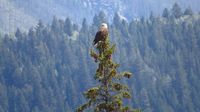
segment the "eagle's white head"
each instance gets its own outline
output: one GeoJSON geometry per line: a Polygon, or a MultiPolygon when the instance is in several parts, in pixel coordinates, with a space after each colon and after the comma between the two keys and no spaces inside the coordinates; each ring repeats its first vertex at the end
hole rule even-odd
{"type": "Polygon", "coordinates": [[[100,27],[100,29],[108,29],[108,25],[106,23],[102,23],[100,27]]]}

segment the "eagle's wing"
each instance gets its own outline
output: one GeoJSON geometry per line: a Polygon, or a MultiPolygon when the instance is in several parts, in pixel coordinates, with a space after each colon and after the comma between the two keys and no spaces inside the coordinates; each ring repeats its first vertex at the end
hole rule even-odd
{"type": "Polygon", "coordinates": [[[95,45],[101,40],[101,36],[102,34],[101,33],[103,32],[99,31],[98,31],[95,36],[95,39],[93,41],[93,45],[95,45]]]}
{"type": "Polygon", "coordinates": [[[95,38],[93,42],[93,45],[95,45],[100,41],[105,41],[108,35],[108,30],[106,29],[102,29],[104,30],[100,30],[96,33],[95,38]]]}

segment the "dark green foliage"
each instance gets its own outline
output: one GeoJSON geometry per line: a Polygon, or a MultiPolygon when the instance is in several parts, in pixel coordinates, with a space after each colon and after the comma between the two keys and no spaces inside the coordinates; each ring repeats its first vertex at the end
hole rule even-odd
{"type": "MultiPolygon", "coordinates": [[[[68,36],[72,36],[73,30],[73,26],[71,21],[68,17],[65,21],[64,26],[64,31],[68,36]]],[[[74,29],[75,29],[75,28],[74,27],[74,29]]]]}
{"type": "Polygon", "coordinates": [[[113,20],[113,22],[116,28],[119,28],[117,29],[121,28],[121,19],[118,13],[115,13],[113,20]]]}
{"type": "Polygon", "coordinates": [[[93,25],[97,27],[100,27],[98,26],[102,23],[106,23],[107,21],[107,19],[105,13],[102,11],[100,11],[99,14],[94,16],[93,21],[93,25]]]}
{"type": "Polygon", "coordinates": [[[172,11],[172,16],[176,18],[180,18],[182,15],[182,11],[180,7],[176,2],[173,6],[172,11]]]}
{"type": "Polygon", "coordinates": [[[15,34],[16,39],[17,38],[18,38],[22,37],[22,33],[18,27],[15,34]]]}
{"type": "MultiPolygon", "coordinates": [[[[86,24],[81,26],[77,40],[71,40],[64,32],[64,21],[56,19],[51,25],[47,26],[45,24],[41,25],[38,23],[37,27],[31,29],[26,33],[22,32],[22,37],[15,38],[13,34],[2,35],[0,39],[0,112],[21,112],[25,111],[38,112],[73,112],[77,107],[85,102],[85,98],[82,96],[82,92],[91,87],[95,84],[92,73],[95,73],[96,65],[92,60],[88,52],[91,47],[93,38],[97,30],[94,25],[86,24]]],[[[165,19],[161,17],[155,17],[156,21],[152,22],[148,19],[134,20],[129,23],[124,23],[122,28],[116,28],[113,22],[110,27],[110,38],[111,42],[116,44],[116,50],[112,58],[115,62],[120,63],[119,71],[129,70],[134,73],[134,77],[127,80],[122,80],[122,83],[127,84],[130,89],[130,93],[132,94],[131,101],[127,100],[123,103],[134,108],[138,107],[147,112],[200,112],[200,102],[199,98],[200,88],[199,84],[200,64],[200,15],[194,13],[192,16],[183,14],[181,19],[165,19]],[[127,34],[121,33],[127,30],[127,34]]],[[[120,90],[121,86],[117,82],[113,85],[116,90],[120,90]]],[[[129,73],[125,73],[124,76],[129,78],[129,73]]],[[[129,97],[126,93],[124,96],[129,97]]],[[[170,9],[170,15],[172,13],[170,9]]]]}
{"type": "Polygon", "coordinates": [[[163,11],[162,17],[167,18],[171,17],[170,16],[170,13],[168,9],[166,7],[163,11]]]}
{"type": "Polygon", "coordinates": [[[193,15],[193,12],[191,8],[190,7],[186,9],[184,13],[184,15],[191,15],[189,16],[193,15]]]}
{"type": "Polygon", "coordinates": [[[149,18],[149,20],[153,22],[155,19],[153,12],[151,12],[149,18]]]}
{"type": "Polygon", "coordinates": [[[60,28],[59,24],[58,19],[54,16],[51,27],[52,31],[57,32],[61,31],[60,30],[60,28]]]}
{"type": "Polygon", "coordinates": [[[86,19],[84,17],[82,24],[81,32],[86,33],[88,30],[88,24],[86,19]]]}

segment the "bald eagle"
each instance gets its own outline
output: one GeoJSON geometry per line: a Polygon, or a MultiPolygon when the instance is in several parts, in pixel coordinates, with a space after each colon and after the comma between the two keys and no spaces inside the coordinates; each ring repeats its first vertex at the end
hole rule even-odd
{"type": "Polygon", "coordinates": [[[106,23],[102,23],[100,27],[98,32],[96,33],[95,38],[93,42],[93,45],[95,46],[99,43],[97,42],[104,41],[105,41],[108,35],[108,27],[106,23]]]}

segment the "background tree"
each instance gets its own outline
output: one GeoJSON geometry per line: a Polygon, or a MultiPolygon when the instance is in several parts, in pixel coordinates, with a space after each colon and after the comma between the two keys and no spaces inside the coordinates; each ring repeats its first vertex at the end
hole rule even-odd
{"type": "Polygon", "coordinates": [[[100,10],[99,14],[94,16],[93,21],[93,26],[97,27],[98,28],[101,23],[107,23],[108,19],[107,21],[105,12],[101,11],[100,10]]]}
{"type": "Polygon", "coordinates": [[[15,33],[15,37],[18,38],[22,37],[22,33],[18,27],[15,33]]]}
{"type": "Polygon", "coordinates": [[[72,36],[73,30],[73,26],[71,21],[68,17],[65,21],[64,27],[64,31],[67,35],[72,36]]]}
{"type": "Polygon", "coordinates": [[[90,89],[84,93],[85,96],[88,100],[89,101],[77,109],[77,112],[81,112],[89,107],[96,112],[128,112],[137,111],[131,109],[127,106],[124,106],[122,101],[124,98],[127,99],[131,98],[131,95],[127,86],[120,83],[120,81],[123,77],[128,78],[130,78],[132,74],[128,72],[118,73],[117,74],[117,69],[119,66],[119,64],[115,63],[112,59],[111,57],[115,49],[115,45],[110,46],[109,40],[108,38],[104,41],[99,42],[97,47],[98,53],[97,53],[92,50],[91,50],[90,54],[95,60],[95,62],[98,62],[98,68],[95,75],[95,80],[99,81],[99,85],[90,89]]]}
{"type": "Polygon", "coordinates": [[[193,14],[193,12],[190,6],[189,8],[188,8],[184,11],[184,15],[188,15],[192,16],[193,14]]]}
{"type": "Polygon", "coordinates": [[[170,14],[168,9],[166,7],[163,11],[162,16],[163,17],[165,18],[169,18],[170,14]]]}
{"type": "Polygon", "coordinates": [[[176,18],[180,18],[182,15],[182,11],[180,6],[176,3],[173,5],[172,12],[172,16],[174,16],[176,18]]]}
{"type": "Polygon", "coordinates": [[[114,24],[117,29],[120,29],[122,25],[121,24],[121,19],[118,13],[116,12],[114,16],[113,21],[114,24]]]}

